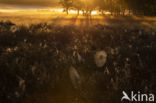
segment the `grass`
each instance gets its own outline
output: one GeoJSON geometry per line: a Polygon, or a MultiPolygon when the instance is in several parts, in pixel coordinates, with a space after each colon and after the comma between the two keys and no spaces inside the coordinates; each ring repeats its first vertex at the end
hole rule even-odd
{"type": "MultiPolygon", "coordinates": [[[[0,93],[0,101],[3,103],[50,103],[68,103],[72,102],[76,103],[120,103],[121,94],[123,90],[131,92],[131,90],[136,91],[140,90],[144,93],[155,93],[155,78],[156,44],[156,29],[150,27],[154,21],[139,18],[139,20],[135,20],[130,17],[124,18],[120,17],[116,18],[105,17],[104,21],[107,21],[107,24],[100,23],[98,24],[95,23],[91,24],[90,21],[87,25],[87,19],[84,19],[85,26],[81,26],[81,22],[77,25],[73,24],[63,25],[54,25],[57,23],[41,23],[29,24],[29,26],[23,25],[17,25],[11,22],[0,22],[0,93]],[[100,51],[105,51],[107,58],[106,62],[102,67],[98,67],[94,59],[95,54],[100,51]],[[75,85],[71,78],[70,73],[73,73],[73,78],[77,79],[81,82],[75,85]],[[143,25],[142,22],[145,22],[150,25],[143,25]],[[74,72],[69,71],[72,66],[74,72]],[[75,75],[75,71],[79,77],[75,75]]],[[[60,19],[56,22],[60,23],[64,19],[60,19]]],[[[20,16],[21,22],[23,20],[20,16]]],[[[98,23],[98,20],[94,21],[98,23]]],[[[75,83],[78,83],[75,79],[75,83]]]]}

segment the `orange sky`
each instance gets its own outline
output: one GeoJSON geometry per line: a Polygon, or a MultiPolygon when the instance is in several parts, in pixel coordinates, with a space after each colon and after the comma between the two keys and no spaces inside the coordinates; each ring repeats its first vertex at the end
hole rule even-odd
{"type": "Polygon", "coordinates": [[[0,0],[0,9],[7,9],[18,8],[22,8],[20,9],[25,8],[41,8],[50,7],[54,7],[58,5],[59,0],[0,0]]]}

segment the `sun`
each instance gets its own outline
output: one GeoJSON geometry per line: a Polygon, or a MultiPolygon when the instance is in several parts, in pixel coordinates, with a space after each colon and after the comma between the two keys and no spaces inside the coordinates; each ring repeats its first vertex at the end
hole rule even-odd
{"type": "Polygon", "coordinates": [[[92,11],[91,15],[97,15],[98,13],[98,11],[92,11]]]}

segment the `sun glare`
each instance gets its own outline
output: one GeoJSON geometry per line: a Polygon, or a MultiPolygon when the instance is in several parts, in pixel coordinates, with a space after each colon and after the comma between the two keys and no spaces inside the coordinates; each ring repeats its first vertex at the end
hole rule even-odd
{"type": "MultiPolygon", "coordinates": [[[[35,13],[48,14],[46,13],[51,14],[65,14],[64,9],[62,8],[52,8],[50,9],[31,9],[27,10],[21,9],[11,9],[13,10],[9,9],[0,9],[0,12],[9,13],[13,12],[26,13],[24,14],[31,13],[35,13]]],[[[78,13],[78,11],[76,10],[71,10],[73,9],[69,10],[69,14],[73,14],[77,15],[78,13]]],[[[98,11],[96,10],[95,10],[91,12],[91,15],[98,15],[98,11]]],[[[82,15],[83,13],[82,9],[80,12],[79,10],[79,14],[82,15]]]]}
{"type": "Polygon", "coordinates": [[[75,10],[70,10],[69,13],[73,14],[77,14],[77,11],[75,10]]]}
{"type": "Polygon", "coordinates": [[[92,14],[93,15],[97,15],[98,13],[98,11],[92,11],[91,15],[92,14]]]}
{"type": "Polygon", "coordinates": [[[21,10],[12,10],[8,9],[10,10],[6,9],[0,9],[0,12],[17,12],[21,10]]]}
{"type": "Polygon", "coordinates": [[[54,9],[50,9],[50,11],[55,12],[63,12],[63,9],[61,8],[52,8],[54,9]]]}

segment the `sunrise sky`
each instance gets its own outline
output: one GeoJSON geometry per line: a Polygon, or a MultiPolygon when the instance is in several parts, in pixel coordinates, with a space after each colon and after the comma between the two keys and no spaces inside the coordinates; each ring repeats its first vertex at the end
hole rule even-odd
{"type": "Polygon", "coordinates": [[[38,8],[45,8],[56,7],[58,4],[59,0],[0,0],[0,9],[23,9],[38,8]]]}

